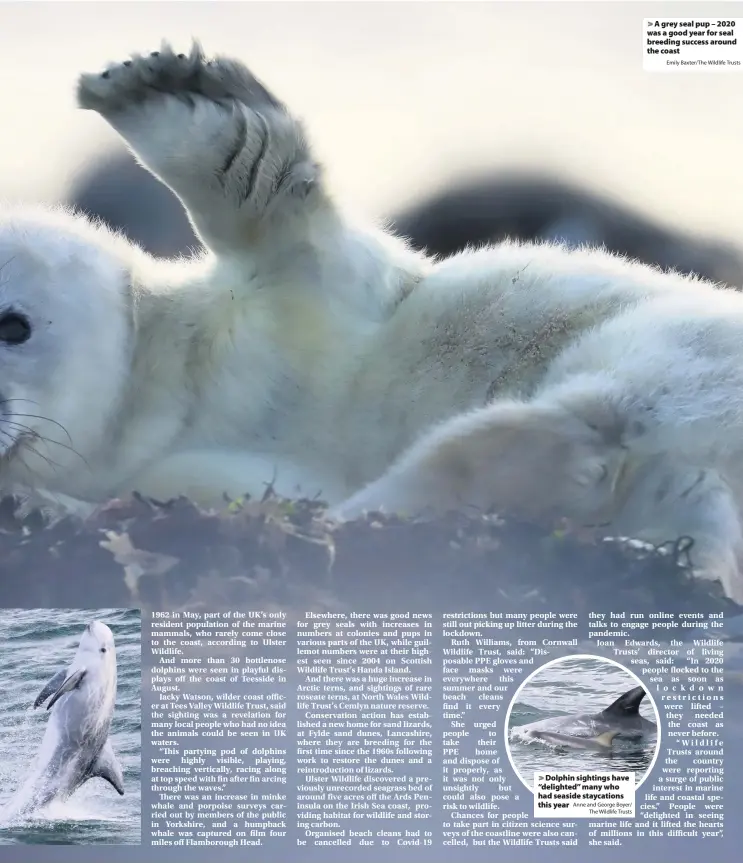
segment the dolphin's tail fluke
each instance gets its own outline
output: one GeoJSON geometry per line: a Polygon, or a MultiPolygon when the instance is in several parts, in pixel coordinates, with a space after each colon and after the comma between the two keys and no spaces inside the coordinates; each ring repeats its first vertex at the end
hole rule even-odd
{"type": "Polygon", "coordinates": [[[640,704],[647,693],[645,689],[641,686],[637,686],[622,695],[608,707],[602,711],[601,716],[605,717],[630,716],[638,714],[640,704]]]}

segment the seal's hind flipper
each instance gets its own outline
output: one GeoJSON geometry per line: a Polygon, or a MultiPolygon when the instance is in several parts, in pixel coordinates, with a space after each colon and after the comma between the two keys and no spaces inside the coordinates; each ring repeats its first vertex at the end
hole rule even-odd
{"type": "Polygon", "coordinates": [[[49,702],[46,709],[50,710],[53,706],[63,695],[79,686],[86,673],[86,669],[83,668],[76,671],[66,678],[49,702]]]}
{"type": "Polygon", "coordinates": [[[98,776],[104,779],[111,784],[120,795],[124,795],[123,778],[123,770],[111,746],[110,740],[107,740],[103,748],[96,759],[90,770],[90,777],[98,776]]]}
{"type": "Polygon", "coordinates": [[[34,709],[37,708],[62,686],[66,677],[66,669],[62,669],[55,674],[42,689],[33,704],[34,709]]]}

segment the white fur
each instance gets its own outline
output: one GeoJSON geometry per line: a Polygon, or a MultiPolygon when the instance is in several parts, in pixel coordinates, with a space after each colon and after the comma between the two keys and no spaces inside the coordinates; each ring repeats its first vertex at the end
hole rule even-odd
{"type": "MultiPolygon", "coordinates": [[[[35,333],[25,345],[0,347],[0,397],[31,399],[35,415],[58,421],[72,439],[47,420],[23,418],[32,435],[11,450],[17,427],[0,419],[9,454],[0,464],[0,480],[8,489],[19,484],[95,503],[134,489],[158,499],[186,492],[204,504],[247,493],[260,496],[271,481],[279,494],[323,496],[341,519],[375,508],[410,511],[492,506],[533,516],[563,516],[660,541],[692,533],[697,564],[743,600],[741,506],[743,499],[743,295],[595,251],[512,244],[472,251],[435,263],[378,229],[358,225],[338,208],[328,192],[300,125],[243,66],[227,59],[208,65],[197,47],[178,57],[165,44],[157,56],[143,56],[80,79],[79,104],[97,111],[123,136],[144,164],[179,196],[209,251],[194,260],[159,261],[78,216],[11,211],[0,220],[0,308],[29,305],[35,333]],[[85,331],[76,331],[70,307],[85,308],[85,331]]],[[[4,411],[20,420],[9,400],[4,411]]]]}

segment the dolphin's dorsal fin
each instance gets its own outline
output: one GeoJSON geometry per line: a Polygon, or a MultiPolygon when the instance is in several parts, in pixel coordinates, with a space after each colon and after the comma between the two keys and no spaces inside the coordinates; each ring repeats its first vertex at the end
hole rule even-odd
{"type": "Polygon", "coordinates": [[[50,710],[53,706],[63,695],[79,686],[86,674],[86,669],[82,668],[75,671],[68,677],[63,682],[49,702],[46,709],[50,710]]]}
{"type": "Polygon", "coordinates": [[[33,704],[34,710],[42,704],[54,693],[61,687],[66,677],[66,669],[61,669],[47,683],[40,692],[33,704]]]}
{"type": "Polygon", "coordinates": [[[601,713],[604,717],[634,715],[638,714],[640,704],[646,694],[645,689],[641,686],[637,686],[631,690],[627,691],[601,713]]]}
{"type": "Polygon", "coordinates": [[[112,748],[110,741],[107,739],[105,744],[92,766],[89,773],[90,777],[100,777],[109,782],[120,795],[124,795],[123,776],[123,770],[112,748]]]}
{"type": "Polygon", "coordinates": [[[619,734],[619,729],[613,729],[593,737],[595,743],[606,748],[611,748],[613,739],[619,734]]]}

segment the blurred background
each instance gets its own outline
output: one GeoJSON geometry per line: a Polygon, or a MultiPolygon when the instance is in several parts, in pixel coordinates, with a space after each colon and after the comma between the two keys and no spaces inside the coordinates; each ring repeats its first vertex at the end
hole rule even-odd
{"type": "MultiPolygon", "coordinates": [[[[0,75],[4,119],[0,147],[0,197],[16,201],[69,201],[107,220],[157,254],[174,254],[196,244],[177,202],[123,153],[116,137],[98,116],[74,108],[74,82],[79,71],[97,69],[134,51],[155,49],[164,35],[183,49],[197,36],[209,53],[230,53],[243,59],[304,119],[336,193],[367,215],[389,220],[419,246],[445,255],[467,244],[513,236],[605,245],[619,252],[740,286],[743,282],[743,72],[645,73],[642,69],[642,17],[687,17],[699,13],[699,3],[575,2],[184,2],[169,2],[13,2],[0,5],[0,75]]],[[[705,14],[743,17],[743,3],[704,2],[705,14]]]]}

